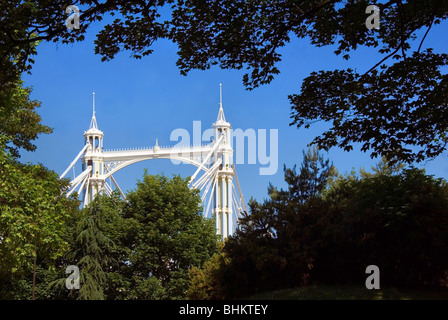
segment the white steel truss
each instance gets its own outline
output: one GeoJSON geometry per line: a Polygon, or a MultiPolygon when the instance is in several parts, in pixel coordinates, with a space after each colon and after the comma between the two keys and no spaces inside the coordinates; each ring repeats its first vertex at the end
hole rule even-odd
{"type": "Polygon", "coordinates": [[[112,174],[132,164],[151,159],[168,159],[179,160],[185,163],[194,165],[198,168],[191,177],[189,183],[190,188],[199,189],[201,193],[201,198],[204,209],[203,214],[207,219],[211,217],[215,219],[217,234],[225,238],[232,234],[242,213],[247,211],[233,162],[233,150],[231,146],[231,125],[225,118],[222,103],[222,93],[220,85],[220,101],[217,121],[213,125],[215,134],[212,142],[202,146],[172,147],[159,147],[156,139],[156,146],[146,148],[111,150],[103,150],[103,132],[98,128],[95,109],[95,96],[93,92],[93,113],[89,130],[84,132],[85,144],[79,153],[60,177],[62,179],[81,158],[82,172],[72,178],[67,194],[68,197],[76,190],[85,207],[89,204],[97,194],[102,193],[109,195],[113,192],[111,185],[107,183],[107,179],[111,180],[123,199],[127,199],[112,174]]]}

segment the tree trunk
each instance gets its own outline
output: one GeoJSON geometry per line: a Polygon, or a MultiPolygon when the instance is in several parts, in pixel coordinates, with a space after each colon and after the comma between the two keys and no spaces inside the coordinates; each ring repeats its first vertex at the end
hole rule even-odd
{"type": "Polygon", "coordinates": [[[37,255],[37,251],[35,249],[34,256],[34,260],[33,273],[33,277],[32,294],[32,300],[35,300],[35,288],[36,272],[37,255]]]}

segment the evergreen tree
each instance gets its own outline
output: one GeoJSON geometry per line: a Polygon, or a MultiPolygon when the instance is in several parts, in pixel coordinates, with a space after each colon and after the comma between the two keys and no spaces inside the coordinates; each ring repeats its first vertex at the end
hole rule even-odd
{"type": "MultiPolygon", "coordinates": [[[[224,247],[224,254],[228,261],[221,264],[215,273],[218,278],[215,283],[215,289],[208,295],[232,298],[243,297],[260,291],[269,290],[304,284],[308,282],[309,274],[316,254],[308,247],[315,248],[315,242],[319,242],[319,229],[315,227],[316,222],[320,217],[319,212],[322,196],[327,187],[328,182],[336,175],[336,168],[314,148],[303,152],[304,158],[298,173],[295,166],[291,169],[284,167],[285,179],[288,185],[287,189],[279,189],[270,184],[268,188],[269,199],[260,204],[252,198],[249,204],[250,214],[245,215],[240,221],[240,226],[234,236],[229,238],[224,247]]],[[[197,291],[201,293],[200,287],[197,291]]]]}
{"type": "Polygon", "coordinates": [[[114,232],[114,227],[118,222],[121,203],[117,196],[110,198],[104,195],[96,197],[87,207],[82,210],[74,231],[73,240],[73,246],[65,259],[66,263],[77,266],[80,271],[80,286],[79,290],[72,290],[69,295],[70,298],[76,297],[77,299],[88,300],[102,300],[106,299],[105,293],[108,287],[109,276],[108,273],[113,271],[117,264],[118,253],[120,252],[119,245],[112,240],[114,232]]]}
{"type": "Polygon", "coordinates": [[[323,192],[331,178],[337,175],[336,168],[331,164],[329,159],[324,159],[323,155],[319,154],[318,149],[314,146],[306,151],[303,151],[303,159],[299,173],[297,173],[295,165],[292,169],[284,167],[285,180],[288,185],[288,191],[287,193],[289,202],[303,204],[311,198],[317,196],[323,192]]]}

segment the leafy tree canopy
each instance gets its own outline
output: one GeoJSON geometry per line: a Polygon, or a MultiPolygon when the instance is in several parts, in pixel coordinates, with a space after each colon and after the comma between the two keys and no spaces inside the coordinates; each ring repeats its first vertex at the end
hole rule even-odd
{"type": "Polygon", "coordinates": [[[271,82],[280,71],[277,66],[281,59],[280,48],[288,44],[293,37],[308,39],[313,46],[333,45],[336,54],[348,60],[360,46],[371,48],[377,60],[365,59],[368,70],[357,71],[353,68],[342,70],[322,70],[314,72],[303,81],[300,92],[289,96],[292,106],[291,125],[307,127],[317,121],[328,122],[332,126],[311,142],[325,149],[337,146],[350,151],[355,143],[361,143],[361,150],[370,152],[371,156],[384,156],[393,161],[415,162],[436,156],[445,150],[447,125],[448,79],[442,68],[448,64],[448,55],[425,47],[425,40],[434,25],[446,20],[448,13],[448,2],[441,0],[400,0],[376,1],[380,11],[380,30],[369,30],[366,26],[368,0],[319,0],[249,1],[241,0],[207,1],[163,0],[134,1],[107,0],[102,2],[91,0],[69,1],[60,0],[30,1],[9,0],[0,2],[1,21],[0,30],[0,65],[3,84],[31,67],[32,57],[36,52],[33,44],[37,41],[59,41],[67,43],[83,40],[89,25],[109,14],[115,17],[97,35],[95,52],[105,60],[112,59],[121,50],[129,50],[136,59],[152,53],[151,45],[158,39],[167,37],[179,45],[178,65],[183,75],[194,69],[207,69],[214,65],[227,69],[247,69],[243,79],[245,86],[249,89],[271,82]],[[80,29],[69,31],[64,24],[68,16],[64,9],[71,4],[80,6],[80,29]]]}
{"type": "MultiPolygon", "coordinates": [[[[51,266],[57,258],[62,256],[68,247],[66,224],[70,217],[77,209],[79,202],[73,198],[67,198],[64,194],[68,186],[68,181],[59,179],[57,174],[40,165],[22,164],[15,159],[9,154],[1,150],[0,157],[0,281],[6,285],[0,290],[0,296],[7,295],[2,289],[8,290],[8,283],[13,283],[16,278],[36,273],[36,260],[45,261],[47,266],[51,266]]],[[[0,145],[4,144],[4,139],[0,138],[0,145]]]]}
{"type": "Polygon", "coordinates": [[[13,156],[19,156],[19,149],[22,148],[27,151],[34,151],[36,146],[31,142],[37,138],[38,134],[45,133],[47,134],[52,132],[51,128],[41,124],[41,118],[35,109],[40,107],[40,102],[30,99],[31,88],[24,87],[21,79],[12,84],[0,91],[0,134],[4,140],[4,147],[5,151],[9,151],[13,156]]]}
{"type": "Polygon", "coordinates": [[[127,195],[128,203],[124,206],[121,220],[114,237],[124,251],[119,259],[120,264],[110,285],[109,298],[116,299],[181,299],[186,297],[187,290],[190,279],[189,269],[193,267],[201,267],[217,249],[217,237],[213,220],[205,219],[201,214],[202,210],[200,198],[197,191],[193,191],[188,188],[188,180],[175,175],[172,179],[162,176],[152,176],[146,173],[142,181],[138,182],[136,189],[127,195]]]}

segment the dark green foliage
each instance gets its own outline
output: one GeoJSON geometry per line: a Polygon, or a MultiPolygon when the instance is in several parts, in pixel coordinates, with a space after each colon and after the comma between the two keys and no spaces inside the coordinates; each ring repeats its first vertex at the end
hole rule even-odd
{"type": "MultiPolygon", "coordinates": [[[[23,81],[18,77],[13,77],[5,82],[0,82],[0,284],[0,298],[34,298],[38,293],[40,276],[47,273],[51,273],[56,259],[62,255],[67,248],[65,223],[69,220],[70,215],[74,213],[79,203],[73,197],[67,198],[64,194],[68,186],[68,180],[60,180],[57,174],[40,165],[23,164],[18,161],[20,147],[27,151],[32,151],[36,148],[32,143],[40,133],[50,133],[52,129],[41,124],[41,119],[35,109],[40,106],[39,102],[30,100],[31,88],[23,88],[23,81]],[[31,277],[31,283],[26,281],[31,277]]],[[[0,80],[7,76],[7,72],[2,70],[0,80]]]]}
{"type": "Polygon", "coordinates": [[[308,127],[317,121],[328,122],[332,127],[312,141],[322,150],[337,146],[349,151],[357,141],[362,143],[361,151],[370,151],[372,157],[385,156],[391,161],[414,162],[437,156],[444,151],[448,140],[445,134],[448,124],[445,112],[448,102],[446,73],[442,72],[447,64],[447,55],[425,47],[424,42],[432,27],[448,17],[448,2],[439,0],[423,1],[416,0],[384,1],[378,4],[381,13],[380,30],[369,30],[366,26],[366,7],[372,3],[366,0],[352,1],[331,0],[325,1],[227,1],[179,1],[175,8],[171,35],[180,47],[178,64],[183,75],[192,69],[207,69],[214,65],[227,69],[248,69],[242,80],[248,89],[271,82],[280,71],[277,66],[281,59],[280,49],[288,44],[293,37],[308,39],[315,46],[333,46],[335,54],[346,60],[355,55],[358,47],[371,48],[362,58],[364,64],[343,70],[324,70],[313,72],[303,81],[299,93],[290,95],[292,125],[308,127]]]}
{"type": "Polygon", "coordinates": [[[19,156],[19,147],[27,151],[33,151],[36,147],[32,143],[40,133],[51,133],[51,129],[41,124],[41,117],[36,113],[36,108],[40,107],[40,102],[32,100],[30,98],[31,89],[23,87],[23,81],[19,80],[0,90],[0,135],[4,137],[6,146],[2,147],[16,157],[19,156]]]}
{"type": "Polygon", "coordinates": [[[216,290],[223,296],[229,298],[243,297],[255,292],[290,286],[299,285],[306,283],[312,258],[308,248],[309,244],[302,240],[306,237],[311,238],[311,233],[318,242],[319,238],[317,233],[308,228],[316,218],[310,213],[305,215],[301,213],[300,208],[307,206],[311,210],[315,210],[315,206],[310,204],[309,200],[318,201],[328,182],[335,174],[335,168],[314,149],[304,152],[304,159],[299,174],[295,168],[291,169],[284,168],[285,178],[288,184],[288,190],[278,190],[271,185],[268,189],[270,198],[261,204],[251,199],[250,204],[250,215],[245,215],[240,221],[240,227],[236,234],[227,240],[223,252],[228,261],[222,264],[220,271],[216,273],[218,278],[216,286],[216,290]]]}
{"type": "Polygon", "coordinates": [[[103,60],[111,59],[121,50],[132,50],[134,58],[139,58],[152,52],[149,48],[156,39],[163,38],[166,33],[163,22],[158,21],[159,15],[158,10],[166,3],[172,3],[172,1],[128,1],[110,0],[102,2],[87,0],[74,1],[58,0],[32,0],[28,1],[9,0],[0,2],[1,21],[0,30],[0,79],[0,91],[3,90],[3,86],[17,80],[23,72],[30,71],[36,54],[35,44],[41,41],[50,41],[66,43],[71,43],[84,40],[89,24],[103,20],[104,16],[109,13],[116,16],[115,20],[98,33],[97,45],[95,51],[103,56],[103,60]],[[77,5],[80,10],[80,29],[69,30],[64,23],[69,16],[65,11],[69,5],[77,5]]]}
{"type": "Polygon", "coordinates": [[[303,161],[299,173],[297,173],[295,165],[292,169],[284,167],[285,180],[288,185],[288,191],[277,191],[277,189],[271,186],[268,191],[269,194],[272,199],[277,202],[281,202],[286,201],[303,204],[310,199],[318,196],[324,191],[330,179],[338,174],[335,167],[330,163],[329,159],[325,160],[322,155],[318,153],[317,148],[313,147],[303,152],[303,161]]]}
{"type": "Polygon", "coordinates": [[[217,237],[213,222],[202,217],[200,199],[196,191],[191,191],[188,187],[188,181],[176,175],[171,179],[161,176],[152,176],[145,174],[142,181],[138,183],[137,188],[127,196],[128,201],[123,210],[123,218],[119,233],[119,239],[124,252],[110,291],[111,298],[120,299],[181,299],[185,297],[190,279],[188,270],[193,267],[201,267],[203,263],[209,259],[216,250],[217,237]]]}
{"type": "Polygon", "coordinates": [[[218,286],[219,281],[222,281],[220,274],[222,273],[221,269],[229,260],[222,254],[223,242],[218,242],[218,252],[214,253],[211,258],[200,267],[194,267],[189,270],[191,278],[187,293],[187,299],[196,300],[204,300],[209,299],[218,300],[226,297],[225,289],[222,285],[218,286]]]}
{"type": "Polygon", "coordinates": [[[445,181],[428,176],[421,170],[409,169],[395,175],[379,174],[361,179],[339,179],[327,195],[327,209],[321,218],[325,226],[323,240],[326,244],[319,253],[321,261],[315,264],[312,277],[317,281],[336,283],[359,282],[365,279],[364,271],[366,266],[373,264],[380,266],[383,285],[416,286],[427,285],[438,286],[443,284],[447,275],[448,261],[444,254],[448,246],[448,186],[445,181]]]}
{"type": "Polygon", "coordinates": [[[442,74],[441,69],[448,64],[448,54],[434,54],[431,49],[423,52],[416,52],[405,60],[400,61],[381,71],[373,70],[370,74],[362,75],[351,69],[315,72],[303,81],[301,94],[289,96],[293,105],[292,118],[295,125],[308,127],[317,120],[331,123],[332,127],[312,142],[325,150],[337,146],[349,151],[353,148],[353,143],[362,143],[361,151],[371,150],[371,157],[383,156],[392,161],[400,161],[409,163],[435,157],[445,150],[447,141],[446,132],[448,128],[447,115],[448,79],[446,75],[442,74]]]}
{"type": "MultiPolygon", "coordinates": [[[[212,273],[217,276],[209,297],[219,294],[225,298],[247,297],[253,293],[312,284],[347,284],[363,286],[367,276],[365,272],[367,265],[378,265],[381,273],[381,286],[414,287],[434,286],[438,287],[446,285],[448,262],[445,253],[448,249],[448,184],[442,179],[437,179],[418,169],[404,169],[400,166],[392,166],[382,163],[374,169],[374,174],[363,171],[361,179],[354,174],[332,180],[316,194],[310,193],[307,199],[293,196],[301,176],[285,169],[285,176],[291,177],[288,191],[277,191],[271,186],[269,199],[260,204],[255,201],[250,202],[250,214],[241,219],[241,229],[225,243],[224,258],[212,273]]],[[[317,175],[305,184],[309,186],[318,181],[317,175]]]]}
{"type": "MultiPolygon", "coordinates": [[[[171,179],[161,176],[151,176],[146,174],[133,192],[129,193],[127,202],[120,200],[116,194],[112,197],[99,196],[83,210],[73,212],[72,216],[65,216],[62,225],[66,233],[60,234],[62,245],[69,246],[64,253],[61,249],[50,256],[42,254],[56,251],[50,246],[38,248],[38,258],[36,264],[36,279],[35,298],[40,299],[74,299],[91,300],[116,299],[185,299],[192,276],[189,271],[192,267],[201,268],[217,250],[217,237],[213,221],[205,219],[201,214],[200,199],[197,192],[188,189],[188,181],[177,176],[171,179]],[[64,272],[69,265],[78,266],[80,273],[80,289],[67,290],[65,281],[69,275],[64,272]]],[[[19,268],[11,262],[7,264],[8,249],[3,241],[0,253],[2,260],[0,276],[2,283],[0,287],[0,298],[19,299],[31,299],[32,275],[29,270],[32,266],[33,247],[17,258],[27,266],[11,274],[11,268],[19,268]]],[[[6,244],[20,246],[21,234],[17,234],[18,240],[12,239],[6,244]]],[[[9,224],[0,219],[0,226],[9,224]]],[[[5,236],[4,230],[0,228],[0,235],[5,236]]],[[[69,203],[73,201],[60,194],[69,203]]],[[[42,224],[44,231],[50,227],[42,224]]]]}
{"type": "Polygon", "coordinates": [[[88,207],[82,210],[73,229],[72,248],[59,263],[61,271],[69,265],[77,265],[80,270],[80,290],[65,290],[65,280],[67,276],[61,273],[62,278],[52,283],[53,298],[72,299],[135,299],[142,300],[181,299],[185,298],[191,276],[188,271],[193,267],[201,267],[216,250],[217,237],[212,221],[206,220],[201,216],[200,199],[196,191],[189,190],[187,180],[177,176],[170,179],[163,176],[151,176],[145,173],[143,181],[138,183],[137,188],[128,194],[126,203],[122,201],[116,196],[110,198],[106,196],[97,197],[88,207]]]}
{"type": "Polygon", "coordinates": [[[79,205],[78,201],[72,197],[68,198],[64,194],[68,186],[68,181],[59,179],[57,174],[40,165],[23,164],[5,151],[4,137],[0,137],[0,275],[0,297],[4,298],[23,297],[32,297],[32,292],[23,288],[33,288],[32,281],[33,274],[39,276],[36,272],[44,273],[55,266],[56,260],[62,256],[68,247],[66,224],[79,205]],[[35,274],[34,269],[39,264],[41,270],[37,269],[35,274]],[[31,283],[25,284],[26,280],[31,278],[31,283]]]}
{"type": "Polygon", "coordinates": [[[86,300],[104,300],[109,281],[108,277],[108,273],[115,269],[118,263],[117,259],[120,248],[111,238],[114,236],[113,232],[115,225],[119,224],[121,201],[116,197],[110,198],[103,195],[95,198],[93,202],[83,209],[75,226],[71,251],[67,255],[65,261],[70,265],[77,265],[80,271],[80,289],[71,291],[69,296],[75,296],[79,299],[86,300]]]}

